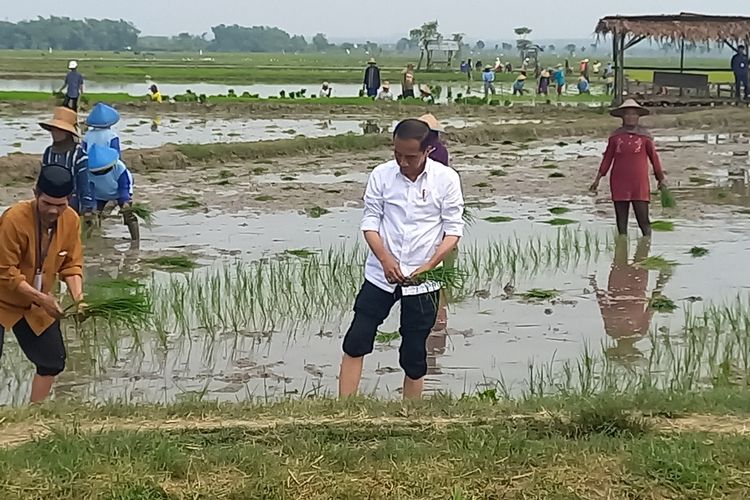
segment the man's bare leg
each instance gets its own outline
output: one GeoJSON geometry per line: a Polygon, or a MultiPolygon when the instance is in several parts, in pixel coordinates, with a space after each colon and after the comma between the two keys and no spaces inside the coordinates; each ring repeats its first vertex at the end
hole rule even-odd
{"type": "Polygon", "coordinates": [[[404,376],[403,393],[403,399],[421,399],[424,383],[424,378],[417,379],[417,380],[409,378],[408,376],[404,376]]]}
{"type": "Polygon", "coordinates": [[[339,378],[339,397],[344,398],[358,394],[357,393],[362,374],[364,357],[352,357],[344,353],[341,364],[339,378]]]}
{"type": "Polygon", "coordinates": [[[55,380],[55,376],[47,376],[35,375],[32,383],[31,398],[31,403],[39,403],[46,399],[49,395],[53,384],[55,380]]]}

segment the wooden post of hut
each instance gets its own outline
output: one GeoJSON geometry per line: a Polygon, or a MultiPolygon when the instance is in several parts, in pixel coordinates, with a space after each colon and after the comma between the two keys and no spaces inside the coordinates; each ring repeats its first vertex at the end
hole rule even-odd
{"type": "Polygon", "coordinates": [[[599,37],[612,36],[613,58],[615,78],[613,104],[618,105],[624,100],[626,70],[645,70],[654,72],[653,87],[679,88],[679,96],[676,101],[667,96],[648,95],[638,96],[646,103],[686,104],[700,99],[708,105],[721,100],[721,96],[711,99],[709,95],[709,79],[706,73],[726,72],[726,67],[716,68],[686,67],[685,56],[685,43],[705,43],[716,42],[725,44],[734,50],[747,39],[750,32],[750,17],[732,16],[710,16],[691,13],[683,13],[676,15],[634,16],[611,16],[600,19],[595,31],[599,37]],[[625,66],[625,51],[646,39],[662,41],[668,40],[680,46],[680,67],[625,66]]]}

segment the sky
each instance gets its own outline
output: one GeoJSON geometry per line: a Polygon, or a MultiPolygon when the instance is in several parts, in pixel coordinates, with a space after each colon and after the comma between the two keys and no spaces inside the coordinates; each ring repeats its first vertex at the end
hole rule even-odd
{"type": "Polygon", "coordinates": [[[375,1],[353,0],[178,0],[129,0],[125,1],[77,0],[70,2],[58,0],[1,0],[4,4],[0,18],[10,21],[53,15],[77,18],[99,18],[124,19],[134,22],[145,35],[170,35],[185,31],[198,34],[210,31],[211,26],[222,24],[258,25],[277,26],[293,34],[311,35],[321,31],[335,39],[394,41],[425,21],[438,19],[442,34],[465,33],[468,39],[506,40],[515,38],[512,28],[525,25],[534,29],[531,39],[590,38],[597,20],[605,15],[624,14],[649,14],[691,12],[714,14],[750,15],[750,0],[575,0],[431,0],[421,1],[385,0],[375,1]]]}

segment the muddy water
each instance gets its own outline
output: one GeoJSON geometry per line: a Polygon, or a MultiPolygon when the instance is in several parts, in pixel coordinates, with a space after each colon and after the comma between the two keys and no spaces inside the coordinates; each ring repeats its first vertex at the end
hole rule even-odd
{"type": "MultiPolygon", "coordinates": [[[[529,363],[558,363],[578,357],[586,346],[595,352],[606,349],[610,356],[648,354],[649,342],[646,338],[633,343],[622,338],[622,325],[637,317],[642,331],[663,327],[676,331],[683,320],[682,313],[642,315],[644,302],[659,281],[665,294],[683,306],[689,296],[717,302],[734,297],[750,280],[750,268],[744,265],[750,241],[747,235],[750,224],[746,219],[708,216],[699,223],[677,219],[674,233],[656,233],[649,255],[660,255],[680,263],[668,279],[656,272],[636,272],[613,265],[614,249],[514,274],[504,269],[492,281],[476,282],[477,294],[449,308],[448,334],[430,338],[428,391],[469,392],[501,380],[513,390],[523,390],[529,363]],[[509,282],[518,294],[533,288],[560,290],[560,301],[530,303],[516,296],[506,297],[509,282]],[[686,252],[696,244],[711,249],[708,257],[692,259],[686,252]],[[615,306],[603,304],[601,295],[610,292],[615,306]]],[[[81,337],[71,330],[67,331],[69,368],[60,379],[57,395],[96,400],[168,401],[195,396],[232,401],[253,398],[277,398],[287,395],[335,393],[341,342],[352,315],[346,305],[335,311],[322,311],[319,318],[296,324],[291,317],[275,330],[218,336],[212,340],[204,330],[170,338],[167,350],[148,332],[81,337]]],[[[145,231],[140,253],[194,252],[209,269],[222,261],[238,259],[251,261],[299,248],[351,247],[359,243],[359,209],[339,209],[316,220],[294,212],[259,216],[251,213],[227,214],[211,210],[206,213],[188,214],[172,210],[157,213],[154,228],[145,231]]],[[[522,244],[534,239],[555,240],[559,230],[541,223],[553,217],[546,211],[554,204],[538,200],[514,201],[498,199],[485,202],[462,244],[465,252],[472,247],[484,248],[497,239],[517,238],[522,244]],[[490,223],[481,219],[498,215],[515,217],[511,223],[490,223]]],[[[401,381],[396,343],[379,343],[367,359],[362,391],[385,397],[397,397],[401,381]]],[[[32,370],[9,335],[0,373],[0,403],[19,403],[27,396],[32,370]]],[[[115,257],[89,273],[126,276],[131,269],[143,271],[137,251],[128,249],[124,228],[114,224],[107,228],[105,243],[115,257]]],[[[591,199],[583,197],[557,203],[573,210],[563,216],[580,222],[570,230],[579,233],[586,230],[605,239],[612,236],[610,221],[601,219],[591,199]]],[[[396,308],[380,331],[396,331],[398,314],[396,308]]],[[[166,280],[168,275],[157,271],[154,280],[166,280]]],[[[629,249],[631,261],[636,245],[634,240],[629,249]]]]}

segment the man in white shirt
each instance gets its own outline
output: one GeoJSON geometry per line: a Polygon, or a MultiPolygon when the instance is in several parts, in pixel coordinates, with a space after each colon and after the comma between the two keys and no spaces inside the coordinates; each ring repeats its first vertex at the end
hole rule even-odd
{"type": "Polygon", "coordinates": [[[365,268],[365,280],[354,305],[355,316],[343,342],[344,355],[340,369],[339,392],[342,397],[356,394],[361,377],[364,356],[372,352],[378,327],[383,323],[396,301],[401,301],[400,333],[402,338],[399,362],[405,373],[403,392],[404,398],[420,398],[423,387],[423,379],[427,372],[426,340],[436,320],[440,284],[432,282],[409,286],[411,281],[420,274],[438,267],[458,243],[463,233],[463,212],[464,204],[458,173],[430,159],[430,130],[428,125],[416,119],[408,119],[399,123],[394,130],[394,160],[376,167],[370,175],[364,199],[365,207],[361,228],[370,251],[365,268]]]}

